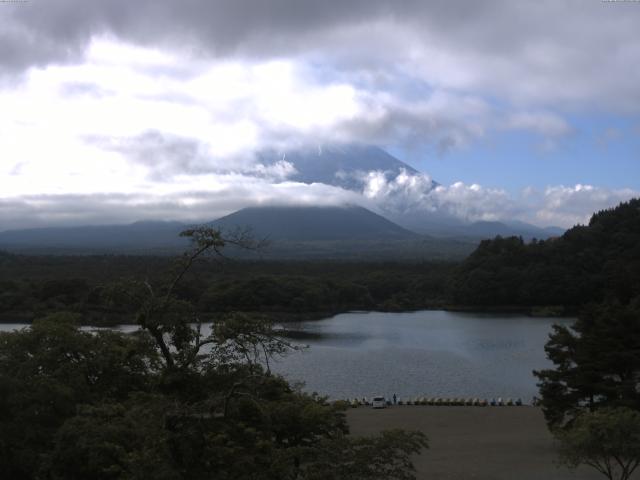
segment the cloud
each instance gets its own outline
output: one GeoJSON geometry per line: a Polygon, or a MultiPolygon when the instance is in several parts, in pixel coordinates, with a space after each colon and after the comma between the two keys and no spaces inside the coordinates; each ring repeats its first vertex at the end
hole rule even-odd
{"type": "MultiPolygon", "coordinates": [[[[116,152],[123,155],[130,161],[148,168],[152,179],[161,180],[172,177],[178,174],[197,175],[216,171],[216,166],[210,161],[211,155],[207,150],[207,146],[197,139],[180,137],[155,131],[147,131],[134,137],[119,137],[89,136],[85,137],[86,142],[102,149],[116,152]]],[[[218,170],[222,167],[217,165],[218,170]]]]}
{"type": "Polygon", "coordinates": [[[469,185],[462,182],[456,182],[450,185],[434,184],[429,176],[422,174],[413,174],[403,171],[397,176],[381,171],[372,171],[359,174],[363,183],[362,194],[369,201],[371,206],[392,217],[407,218],[407,213],[419,214],[436,213],[441,216],[448,215],[461,221],[504,221],[519,220],[541,226],[558,226],[568,228],[577,224],[586,224],[593,213],[606,208],[610,208],[621,202],[640,196],[640,191],[629,189],[611,189],[579,184],[574,186],[549,186],[542,193],[531,187],[513,195],[503,189],[486,187],[476,184],[469,185]]]}
{"type": "Polygon", "coordinates": [[[397,144],[408,146],[416,146],[433,145],[441,155],[452,149],[467,146],[484,135],[485,125],[491,116],[491,109],[483,99],[467,95],[454,94],[441,91],[433,91],[418,100],[405,98],[399,95],[360,92],[358,97],[362,104],[363,113],[339,124],[336,129],[341,135],[343,141],[355,141],[364,143],[397,144]]]}
{"type": "Polygon", "coordinates": [[[178,3],[171,0],[88,2],[81,0],[57,0],[4,7],[0,18],[4,49],[0,63],[7,72],[23,71],[34,66],[40,67],[55,63],[80,61],[93,37],[108,35],[125,44],[135,44],[167,51],[178,51],[185,60],[236,58],[246,60],[283,58],[314,59],[346,74],[372,78],[398,77],[396,70],[436,88],[481,93],[528,105],[555,105],[559,103],[586,108],[602,107],[637,112],[640,104],[639,35],[631,5],[574,0],[521,3],[504,0],[489,0],[460,4],[441,2],[370,0],[338,0],[319,2],[301,2],[294,0],[188,0],[178,3]]]}
{"type": "Polygon", "coordinates": [[[433,210],[429,197],[434,187],[434,183],[429,176],[422,174],[412,174],[403,169],[397,175],[390,172],[378,171],[360,172],[358,176],[363,185],[362,193],[365,198],[375,203],[380,208],[389,213],[399,213],[424,209],[433,210]]]}
{"type": "Polygon", "coordinates": [[[409,214],[437,213],[442,216],[448,215],[461,221],[491,221],[503,219],[512,219],[520,212],[515,201],[502,189],[487,188],[476,184],[467,185],[462,182],[456,182],[448,186],[434,183],[429,176],[421,173],[415,174],[403,170],[397,175],[390,175],[391,172],[373,171],[360,174],[360,179],[363,183],[362,195],[381,211],[393,217],[405,217],[409,214]]]}
{"type": "Polygon", "coordinates": [[[361,0],[306,2],[291,0],[189,0],[178,3],[168,0],[89,2],[78,0],[55,1],[3,7],[0,26],[9,47],[0,52],[0,64],[7,74],[19,72],[25,82],[55,82],[62,97],[88,100],[92,96],[121,107],[105,112],[104,117],[128,116],[118,135],[130,137],[141,134],[141,126],[188,138],[187,128],[194,130],[191,136],[216,143],[218,152],[272,142],[358,141],[409,146],[417,143],[435,146],[440,153],[471,144],[492,128],[528,129],[541,134],[548,145],[572,129],[558,110],[599,108],[629,111],[640,105],[640,71],[633,66],[640,64],[639,34],[623,8],[579,1],[521,3],[496,0],[468,3],[461,7],[444,2],[361,0]],[[218,119],[217,131],[208,132],[198,117],[218,119]],[[507,106],[495,112],[493,102],[507,106]]]}
{"type": "Polygon", "coordinates": [[[310,185],[292,182],[271,183],[268,179],[239,175],[208,175],[196,188],[190,183],[186,185],[177,183],[156,192],[132,193],[106,193],[23,195],[11,197],[0,197],[0,230],[46,226],[57,226],[99,224],[120,224],[143,220],[178,220],[186,222],[207,222],[248,206],[271,205],[319,205],[323,206],[362,203],[362,197],[353,192],[322,184],[310,185]]]}
{"type": "MultiPolygon", "coordinates": [[[[433,188],[430,177],[404,174],[393,177],[383,172],[361,172],[366,186],[360,194],[320,185],[307,186],[288,181],[296,172],[287,160],[263,165],[255,153],[267,148],[283,150],[322,143],[366,143],[446,153],[484,141],[495,130],[533,131],[548,150],[574,131],[568,119],[591,111],[636,115],[640,114],[640,35],[631,6],[618,2],[484,0],[473,2],[354,0],[303,2],[296,0],[113,0],[107,1],[55,0],[2,5],[0,14],[0,152],[0,174],[3,227],[43,221],[134,220],[148,216],[212,215],[257,202],[317,202],[361,201],[372,208],[438,210],[467,220],[520,219],[565,225],[584,219],[593,209],[635,193],[631,191],[555,186],[540,194],[510,194],[502,189],[458,182],[433,188]]],[[[602,146],[615,140],[611,132],[603,132],[602,146]]]]}
{"type": "Polygon", "coordinates": [[[337,81],[318,83],[313,68],[285,60],[249,63],[232,60],[201,67],[187,79],[177,76],[158,77],[148,72],[160,67],[167,71],[181,67],[180,57],[134,47],[128,49],[105,38],[92,41],[85,64],[80,65],[54,66],[31,71],[20,88],[0,91],[3,110],[0,120],[0,148],[6,163],[0,166],[0,177],[20,165],[21,179],[13,179],[11,191],[24,194],[72,193],[115,191],[130,194],[148,186],[148,180],[162,182],[176,176],[231,172],[257,173],[284,179],[293,172],[282,163],[270,170],[256,161],[255,153],[271,147],[282,150],[320,143],[394,143],[433,145],[441,151],[469,144],[484,134],[482,124],[489,111],[485,101],[475,97],[435,91],[415,102],[400,92],[371,91],[337,81]]]}
{"type": "Polygon", "coordinates": [[[535,210],[534,221],[539,224],[547,225],[572,226],[578,224],[587,224],[592,214],[603,209],[614,207],[621,202],[630,200],[632,198],[640,197],[640,191],[629,189],[610,189],[578,184],[574,186],[558,186],[548,187],[544,192],[541,198],[537,199],[539,203],[535,210]]]}
{"type": "Polygon", "coordinates": [[[269,167],[258,166],[253,172],[219,174],[209,173],[200,175],[197,182],[188,175],[177,175],[163,183],[154,182],[136,192],[118,192],[55,194],[26,194],[0,197],[0,225],[5,229],[60,225],[126,223],[141,220],[179,220],[187,222],[206,222],[245,207],[263,205],[333,205],[358,204],[392,218],[408,218],[412,215],[435,215],[440,219],[449,218],[467,222],[521,220],[541,226],[554,225],[564,227],[587,223],[593,213],[640,195],[640,191],[629,189],[606,189],[588,185],[552,186],[541,192],[529,187],[515,196],[502,189],[458,182],[448,185],[435,184],[428,175],[401,171],[397,175],[382,171],[357,172],[362,189],[354,191],[319,183],[310,184],[287,181],[292,167],[288,162],[277,162],[269,167]],[[262,167],[275,170],[265,172],[262,167]]]}
{"type": "Polygon", "coordinates": [[[130,162],[143,166],[147,171],[148,180],[160,182],[169,181],[177,177],[199,176],[209,174],[247,174],[276,182],[285,180],[297,172],[290,162],[278,161],[266,165],[257,161],[253,152],[249,150],[238,153],[234,156],[217,156],[212,145],[196,138],[181,137],[153,130],[149,130],[133,137],[109,137],[97,135],[85,136],[84,141],[101,149],[118,153],[130,162]]]}
{"type": "Polygon", "coordinates": [[[538,136],[539,140],[536,144],[538,151],[545,152],[550,152],[556,150],[561,140],[574,132],[574,129],[568,124],[566,120],[557,114],[545,111],[517,111],[508,115],[506,119],[501,123],[500,128],[508,130],[517,130],[530,132],[538,136]]]}
{"type": "Polygon", "coordinates": [[[504,190],[484,187],[477,184],[467,185],[462,182],[457,182],[449,186],[438,186],[433,193],[437,210],[447,212],[455,217],[470,221],[495,221],[515,218],[518,211],[516,203],[504,190]]]}
{"type": "Polygon", "coordinates": [[[544,136],[555,137],[564,136],[572,132],[572,129],[566,121],[561,117],[555,114],[548,112],[518,112],[512,114],[506,119],[505,128],[512,129],[526,130],[535,132],[544,136]]]}

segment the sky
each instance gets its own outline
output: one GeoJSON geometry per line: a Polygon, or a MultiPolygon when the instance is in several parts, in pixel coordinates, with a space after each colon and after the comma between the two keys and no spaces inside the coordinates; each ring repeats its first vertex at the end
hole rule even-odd
{"type": "Polygon", "coordinates": [[[640,195],[640,2],[595,0],[474,1],[374,0],[108,0],[25,0],[0,4],[0,230],[40,226],[132,222],[140,219],[206,221],[250,205],[277,203],[329,204],[358,203],[375,209],[385,202],[385,191],[402,189],[405,196],[416,195],[416,208],[444,209],[465,220],[518,220],[565,227],[587,222],[591,213],[640,195]],[[283,151],[310,146],[352,143],[380,146],[423,173],[423,177],[377,189],[375,196],[322,184],[302,184],[291,180],[292,166],[284,161],[265,166],[256,154],[267,149],[283,151]],[[433,178],[440,186],[429,193],[414,188],[433,178]]]}

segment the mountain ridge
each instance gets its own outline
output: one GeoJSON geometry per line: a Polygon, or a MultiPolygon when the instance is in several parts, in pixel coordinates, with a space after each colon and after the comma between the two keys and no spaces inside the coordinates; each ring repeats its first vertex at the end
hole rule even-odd
{"type": "MultiPolygon", "coordinates": [[[[278,206],[248,207],[207,223],[211,227],[227,230],[249,227],[256,237],[267,237],[273,241],[289,243],[320,242],[392,242],[402,240],[415,240],[422,237],[397,225],[383,217],[363,207],[352,206],[278,206]]],[[[123,251],[171,251],[182,250],[188,247],[188,239],[179,236],[180,232],[193,225],[180,222],[139,221],[130,224],[120,225],[95,225],[60,227],[48,227],[0,232],[0,248],[11,250],[75,250],[84,252],[123,251]]]]}
{"type": "Polygon", "coordinates": [[[354,205],[343,206],[266,206],[245,208],[209,223],[216,228],[229,228],[251,226],[257,236],[268,236],[275,240],[281,239],[291,241],[346,240],[394,240],[420,237],[417,233],[410,231],[363,207],[354,205]]]}

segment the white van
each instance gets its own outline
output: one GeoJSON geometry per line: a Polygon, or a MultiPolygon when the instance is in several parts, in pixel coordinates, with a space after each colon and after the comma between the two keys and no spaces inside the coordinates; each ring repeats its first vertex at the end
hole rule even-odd
{"type": "Polygon", "coordinates": [[[372,407],[375,408],[386,408],[387,404],[385,398],[381,396],[374,396],[372,400],[372,407]]]}

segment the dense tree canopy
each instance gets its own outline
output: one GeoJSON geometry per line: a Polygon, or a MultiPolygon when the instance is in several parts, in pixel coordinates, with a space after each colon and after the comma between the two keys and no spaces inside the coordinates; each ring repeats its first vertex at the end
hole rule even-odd
{"type": "Polygon", "coordinates": [[[590,302],[616,299],[625,304],[640,293],[640,199],[635,199],[611,209],[595,213],[587,226],[577,226],[569,230],[561,237],[544,241],[533,241],[527,244],[521,238],[513,237],[483,241],[472,255],[459,266],[451,281],[452,300],[455,304],[491,306],[502,305],[525,306],[563,306],[574,310],[590,302]]]}
{"type": "MultiPolygon", "coordinates": [[[[384,310],[422,309],[447,304],[447,278],[455,264],[438,262],[405,263],[362,262],[287,262],[226,260],[221,264],[212,258],[198,258],[191,267],[190,272],[174,289],[175,297],[196,305],[202,315],[228,311],[262,312],[279,319],[315,317],[319,318],[346,311],[367,309],[384,310]]],[[[114,281],[124,279],[159,278],[165,275],[171,259],[165,257],[117,256],[36,256],[8,255],[0,258],[0,321],[32,320],[53,311],[61,310],[79,313],[83,322],[90,324],[111,325],[128,322],[136,312],[135,306],[125,302],[115,304],[110,301],[106,287],[114,281]]]]}
{"type": "Polygon", "coordinates": [[[545,348],[549,358],[554,364],[554,368],[535,372],[540,380],[541,404],[549,425],[554,428],[569,424],[581,412],[607,406],[622,406],[640,410],[640,297],[626,306],[618,303],[594,305],[586,308],[571,328],[556,325],[545,348]]]}
{"type": "Polygon", "coordinates": [[[55,434],[67,419],[74,416],[79,405],[101,402],[124,402],[132,392],[150,392],[155,381],[151,373],[157,369],[159,359],[149,338],[143,335],[124,335],[109,331],[91,333],[79,331],[76,316],[65,314],[55,314],[34,322],[30,329],[14,333],[0,333],[0,463],[10,479],[34,478],[44,455],[53,448],[55,434]]]}

